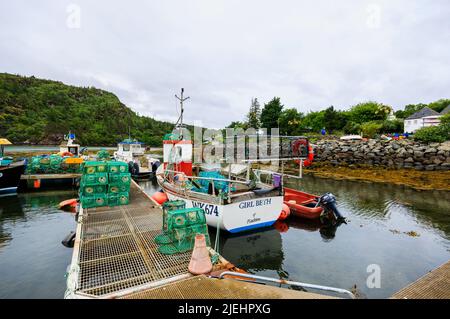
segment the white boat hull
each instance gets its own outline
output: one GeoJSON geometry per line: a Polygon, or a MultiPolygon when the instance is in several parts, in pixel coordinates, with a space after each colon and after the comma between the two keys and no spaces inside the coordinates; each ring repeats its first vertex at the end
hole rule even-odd
{"type": "Polygon", "coordinates": [[[199,199],[186,198],[179,194],[175,194],[169,191],[166,191],[169,200],[184,200],[186,203],[186,208],[199,207],[204,209],[207,223],[209,226],[218,227],[232,233],[236,233],[258,228],[271,226],[278,218],[282,208],[283,200],[283,196],[263,197],[255,198],[225,205],[213,204],[197,200],[199,199]]]}

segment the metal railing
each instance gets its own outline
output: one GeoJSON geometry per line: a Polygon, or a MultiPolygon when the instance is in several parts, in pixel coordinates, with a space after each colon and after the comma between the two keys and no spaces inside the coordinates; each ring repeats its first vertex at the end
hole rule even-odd
{"type": "Polygon", "coordinates": [[[351,292],[349,290],[338,288],[326,286],[318,285],[286,280],[273,278],[241,273],[229,271],[225,271],[220,274],[218,278],[220,279],[224,279],[224,276],[228,275],[245,278],[256,280],[264,281],[295,286],[305,288],[315,289],[320,290],[334,292],[342,294],[345,294],[349,296],[353,299],[355,299],[355,295],[351,292]]]}

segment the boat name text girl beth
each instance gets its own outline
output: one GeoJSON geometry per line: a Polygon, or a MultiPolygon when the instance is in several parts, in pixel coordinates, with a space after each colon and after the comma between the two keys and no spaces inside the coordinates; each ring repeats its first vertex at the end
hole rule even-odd
{"type": "Polygon", "coordinates": [[[239,205],[239,208],[243,209],[248,208],[267,205],[271,204],[271,198],[265,198],[267,199],[263,199],[250,201],[241,202],[239,205]]]}

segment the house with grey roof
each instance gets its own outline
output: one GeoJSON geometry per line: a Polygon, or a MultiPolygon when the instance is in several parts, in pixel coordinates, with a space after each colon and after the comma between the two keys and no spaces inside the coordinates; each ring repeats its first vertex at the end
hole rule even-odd
{"type": "Polygon", "coordinates": [[[428,107],[425,107],[405,119],[404,124],[404,133],[413,133],[417,130],[421,128],[431,126],[435,126],[439,125],[440,121],[439,117],[446,113],[441,113],[450,108],[450,104],[440,113],[428,107]]]}
{"type": "Polygon", "coordinates": [[[450,104],[443,110],[442,110],[440,114],[443,115],[450,113],[450,104]]]}

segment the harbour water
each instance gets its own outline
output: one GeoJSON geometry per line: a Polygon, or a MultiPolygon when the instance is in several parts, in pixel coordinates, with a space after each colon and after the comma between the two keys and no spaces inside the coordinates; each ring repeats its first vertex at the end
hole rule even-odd
{"type": "MultiPolygon", "coordinates": [[[[237,266],[256,274],[351,289],[355,284],[362,296],[370,298],[386,298],[431,270],[450,259],[450,193],[429,191],[421,192],[399,186],[346,181],[337,181],[307,176],[300,181],[292,180],[288,186],[319,194],[329,191],[337,196],[339,210],[349,219],[348,223],[333,227],[291,218],[289,221],[261,231],[234,236],[220,234],[220,253],[237,266]],[[380,273],[380,287],[368,288],[367,279],[375,271],[380,273]]],[[[59,211],[56,206],[61,200],[76,197],[76,191],[53,191],[49,190],[0,198],[0,298],[62,298],[66,287],[65,278],[66,269],[70,262],[72,250],[61,245],[61,241],[70,231],[75,229],[75,222],[72,213],[59,211]]],[[[140,183],[149,194],[159,189],[155,181],[140,183]]],[[[210,232],[213,240],[216,231],[211,227],[210,232]]]]}

